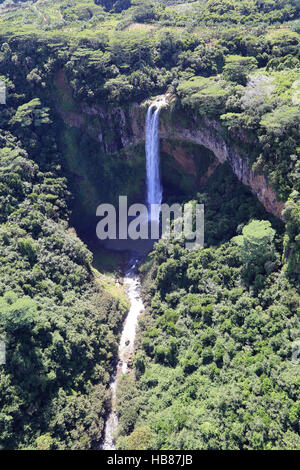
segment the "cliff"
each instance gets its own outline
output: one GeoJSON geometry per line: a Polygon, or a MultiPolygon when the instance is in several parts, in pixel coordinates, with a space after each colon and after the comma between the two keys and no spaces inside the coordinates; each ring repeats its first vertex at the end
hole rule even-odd
{"type": "Polygon", "coordinates": [[[284,207],[284,203],[277,201],[275,192],[267,182],[266,177],[262,174],[255,173],[251,168],[249,161],[243,150],[236,144],[234,140],[229,144],[223,137],[224,132],[221,125],[217,122],[205,118],[199,125],[196,120],[191,119],[191,126],[187,126],[186,121],[183,123],[173,117],[170,119],[161,119],[161,129],[160,134],[161,138],[166,139],[174,138],[204,146],[212,152],[220,163],[228,162],[235,174],[242,183],[249,187],[263,205],[267,211],[281,219],[281,213],[284,207]]]}

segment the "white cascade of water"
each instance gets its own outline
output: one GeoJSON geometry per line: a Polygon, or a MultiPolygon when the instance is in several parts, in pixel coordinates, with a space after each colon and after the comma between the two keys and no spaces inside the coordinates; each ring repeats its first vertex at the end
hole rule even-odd
{"type": "Polygon", "coordinates": [[[147,203],[150,216],[150,220],[157,222],[159,221],[159,217],[163,194],[160,176],[160,163],[159,140],[159,118],[161,103],[158,102],[150,106],[147,113],[146,122],[146,159],[147,181],[147,203]]]}
{"type": "Polygon", "coordinates": [[[122,334],[119,345],[118,358],[118,363],[115,371],[112,377],[110,386],[112,403],[111,411],[106,421],[105,426],[104,439],[100,446],[100,450],[115,450],[115,437],[117,432],[118,422],[118,418],[116,410],[116,398],[118,381],[120,377],[128,372],[128,368],[131,358],[134,353],[134,345],[139,316],[144,309],[144,305],[141,296],[140,287],[141,289],[139,278],[136,272],[136,267],[139,263],[138,259],[133,259],[131,262],[129,267],[125,274],[124,281],[124,285],[130,301],[130,308],[123,327],[122,334]]]}

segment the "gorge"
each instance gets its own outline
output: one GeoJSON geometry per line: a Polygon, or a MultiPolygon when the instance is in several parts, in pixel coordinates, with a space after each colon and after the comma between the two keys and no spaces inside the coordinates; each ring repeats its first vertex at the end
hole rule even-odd
{"type": "MultiPolygon", "coordinates": [[[[200,119],[192,115],[188,116],[183,112],[173,114],[167,102],[172,98],[167,96],[163,98],[164,104],[162,110],[159,132],[159,138],[163,140],[163,144],[168,141],[191,143],[209,150],[214,155],[215,160],[211,162],[212,171],[207,172],[210,177],[218,163],[228,162],[234,173],[242,183],[249,187],[263,205],[267,211],[280,218],[284,206],[283,202],[278,201],[275,192],[262,173],[252,170],[247,154],[243,151],[243,146],[246,142],[251,148],[251,141],[247,142],[247,137],[235,136],[224,137],[224,131],[220,122],[206,118],[200,119]]],[[[89,106],[83,103],[79,104],[76,111],[69,112],[63,111],[58,107],[60,113],[67,126],[81,130],[85,129],[92,139],[97,137],[106,154],[111,154],[122,151],[130,156],[134,146],[143,142],[145,133],[145,108],[148,102],[140,106],[133,104],[127,112],[121,108],[116,108],[109,110],[97,105],[89,106]],[[107,141],[105,128],[109,127],[116,136],[112,145],[107,141]],[[93,128],[88,123],[88,116],[94,116],[93,128]],[[102,129],[100,135],[98,130],[102,129]]],[[[183,159],[179,160],[179,164],[185,172],[185,164],[190,165],[189,155],[185,151],[183,159]]],[[[197,173],[192,168],[192,173],[197,173]]],[[[176,158],[176,154],[172,158],[176,158]]]]}
{"type": "MultiPolygon", "coordinates": [[[[100,446],[100,450],[114,450],[118,427],[118,416],[116,406],[117,389],[120,378],[127,373],[131,373],[129,367],[132,366],[132,357],[135,351],[135,340],[139,317],[144,310],[140,289],[140,283],[137,270],[143,259],[133,252],[130,253],[131,257],[124,278],[124,286],[130,302],[130,307],[124,323],[118,350],[118,356],[114,361],[115,365],[110,385],[111,395],[111,410],[106,420],[104,431],[103,441],[100,446]]],[[[145,135],[146,172],[147,176],[147,202],[149,217],[149,222],[159,224],[160,210],[162,199],[162,191],[160,175],[159,136],[158,137],[159,120],[160,102],[155,102],[149,106],[146,118],[145,135]]],[[[150,247],[147,243],[143,257],[145,257],[150,249],[150,247]]],[[[134,251],[135,247],[133,243],[130,248],[134,251]]]]}

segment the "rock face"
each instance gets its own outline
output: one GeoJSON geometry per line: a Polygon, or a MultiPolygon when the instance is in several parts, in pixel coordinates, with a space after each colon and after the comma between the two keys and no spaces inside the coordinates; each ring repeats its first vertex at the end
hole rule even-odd
{"type": "MultiPolygon", "coordinates": [[[[170,153],[170,149],[166,140],[172,140],[189,142],[203,146],[210,150],[216,158],[200,181],[200,185],[206,181],[220,163],[228,162],[238,179],[250,188],[264,206],[266,210],[279,218],[284,207],[284,203],[277,201],[275,192],[267,182],[264,175],[253,172],[246,156],[235,142],[233,137],[230,144],[225,141],[220,123],[205,118],[200,124],[194,116],[184,116],[184,120],[174,115],[167,108],[162,110],[160,124],[160,137],[164,139],[163,148],[170,153]]],[[[56,80],[59,87],[63,92],[66,98],[72,101],[72,109],[65,110],[61,104],[57,103],[57,110],[68,126],[78,128],[87,133],[98,142],[106,153],[110,154],[123,149],[127,149],[145,140],[145,121],[146,107],[134,104],[127,110],[117,107],[113,108],[102,105],[88,105],[84,103],[76,104],[72,99],[70,89],[61,71],[56,80]],[[89,124],[92,117],[93,123],[89,124]]],[[[184,172],[188,174],[195,174],[196,170],[192,160],[178,147],[174,152],[174,157],[181,166],[184,172]]]]}
{"type": "Polygon", "coordinates": [[[235,174],[242,183],[251,188],[252,192],[256,195],[267,211],[281,219],[281,213],[284,207],[284,203],[277,201],[275,192],[267,182],[264,175],[253,172],[247,158],[237,146],[233,143],[229,145],[222,136],[222,129],[220,124],[215,121],[210,121],[206,118],[198,129],[195,125],[195,120],[190,127],[181,126],[180,120],[178,123],[166,120],[162,120],[161,130],[160,134],[161,138],[174,138],[190,142],[204,146],[213,152],[217,159],[221,163],[228,162],[235,174]]]}
{"type": "Polygon", "coordinates": [[[196,176],[197,171],[194,160],[193,160],[185,150],[185,148],[179,144],[178,144],[174,147],[172,147],[168,141],[164,140],[163,139],[161,147],[163,151],[172,156],[183,169],[186,174],[190,174],[196,176]]]}

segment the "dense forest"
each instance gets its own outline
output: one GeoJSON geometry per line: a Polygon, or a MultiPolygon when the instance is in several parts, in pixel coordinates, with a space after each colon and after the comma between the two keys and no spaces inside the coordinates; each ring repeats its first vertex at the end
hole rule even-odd
{"type": "MultiPolygon", "coordinates": [[[[0,340],[6,344],[6,364],[0,365],[0,447],[6,449],[91,449],[99,444],[110,405],[109,381],[117,351],[122,322],[130,305],[123,287],[113,281],[115,255],[93,251],[90,232],[95,232],[96,205],[115,201],[119,194],[127,194],[131,201],[143,201],[145,188],[145,162],[143,142],[134,142],[128,119],[138,106],[141,120],[145,118],[144,102],[162,93],[170,96],[167,110],[162,111],[161,121],[181,120],[186,127],[217,122],[224,142],[241,147],[254,174],[263,175],[284,209],[278,218],[268,212],[245,184],[238,180],[228,163],[221,164],[202,186],[162,154],[162,174],[167,202],[199,202],[205,204],[205,246],[203,250],[186,251],[183,241],[160,240],[139,267],[146,309],[139,322],[137,346],[131,371],[120,379],[117,401],[119,420],[117,449],[300,449],[299,363],[292,360],[295,344],[299,342],[300,210],[299,116],[300,98],[300,0],[60,0],[0,1],[0,82],[6,85],[6,104],[0,104],[0,340]]],[[[188,149],[199,154],[198,171],[207,171],[204,150],[188,149]]]]}

